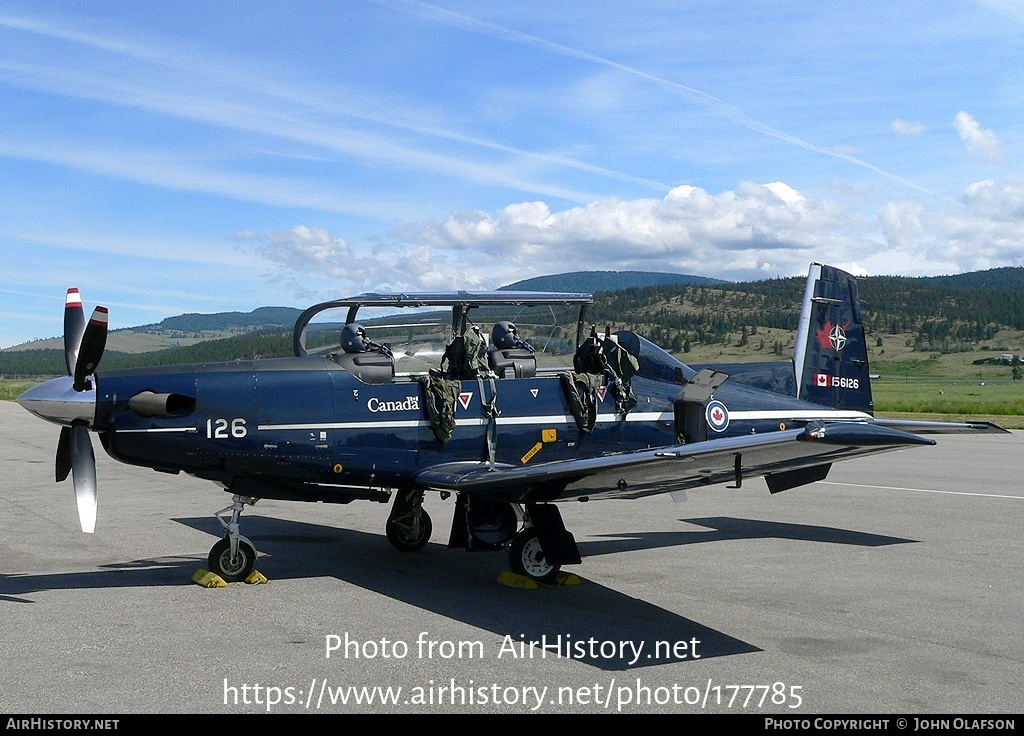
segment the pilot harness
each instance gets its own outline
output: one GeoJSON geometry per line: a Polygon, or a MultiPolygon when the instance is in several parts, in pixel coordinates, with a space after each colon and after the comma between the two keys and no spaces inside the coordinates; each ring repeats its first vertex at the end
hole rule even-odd
{"type": "Polygon", "coordinates": [[[487,459],[491,470],[495,467],[498,410],[496,403],[497,396],[495,375],[489,368],[485,340],[478,326],[470,323],[462,335],[457,335],[447,347],[442,357],[439,370],[433,370],[421,380],[424,385],[427,411],[435,438],[444,444],[450,440],[455,426],[455,408],[461,389],[461,381],[476,379],[478,383],[480,400],[487,427],[485,432],[487,459]]]}
{"type": "MultiPolygon", "coordinates": [[[[456,425],[455,412],[463,380],[477,380],[482,408],[487,427],[485,433],[487,460],[491,470],[495,467],[497,436],[497,388],[494,374],[487,361],[486,342],[478,326],[469,323],[468,328],[449,343],[442,357],[439,370],[431,370],[428,375],[420,379],[424,387],[426,409],[435,438],[443,445],[451,439],[456,425]]],[[[639,366],[637,359],[610,337],[600,338],[593,325],[590,337],[581,344],[574,356],[574,371],[558,373],[571,412],[580,431],[588,433],[595,427],[598,410],[598,391],[604,381],[611,389],[618,413],[624,416],[638,404],[630,383],[639,366]]]]}
{"type": "Polygon", "coordinates": [[[592,325],[591,334],[577,349],[573,361],[575,371],[559,373],[569,407],[580,431],[590,433],[595,425],[598,407],[598,391],[605,378],[615,400],[617,412],[624,416],[638,404],[631,386],[631,380],[639,368],[637,358],[618,345],[606,328],[606,336],[602,341],[596,330],[596,325],[592,325]]]}

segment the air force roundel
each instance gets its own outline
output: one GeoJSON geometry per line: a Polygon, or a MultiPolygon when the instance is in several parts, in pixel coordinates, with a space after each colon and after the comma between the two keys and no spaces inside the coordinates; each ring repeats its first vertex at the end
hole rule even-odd
{"type": "Polygon", "coordinates": [[[709,427],[716,432],[721,432],[725,431],[729,424],[729,416],[727,407],[720,401],[714,400],[709,402],[706,408],[706,419],[709,427]]]}

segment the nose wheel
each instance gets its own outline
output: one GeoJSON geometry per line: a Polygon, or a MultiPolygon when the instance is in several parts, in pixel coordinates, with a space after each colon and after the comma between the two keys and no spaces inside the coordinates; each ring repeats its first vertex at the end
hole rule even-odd
{"type": "Polygon", "coordinates": [[[509,558],[510,566],[513,572],[526,576],[538,582],[546,583],[554,581],[560,570],[560,565],[555,565],[548,561],[533,527],[527,527],[515,535],[509,547],[509,558]]]}
{"type": "Polygon", "coordinates": [[[257,499],[234,494],[232,505],[214,514],[225,530],[225,537],[213,546],[208,557],[210,570],[227,582],[243,582],[253,570],[257,557],[254,545],[246,538],[239,534],[239,523],[240,515],[246,504],[254,505],[257,499]]]}
{"type": "Polygon", "coordinates": [[[244,581],[253,570],[256,558],[256,552],[253,546],[243,539],[239,539],[236,552],[232,553],[230,539],[224,538],[214,545],[209,554],[208,562],[212,571],[227,582],[237,582],[244,581]]]}

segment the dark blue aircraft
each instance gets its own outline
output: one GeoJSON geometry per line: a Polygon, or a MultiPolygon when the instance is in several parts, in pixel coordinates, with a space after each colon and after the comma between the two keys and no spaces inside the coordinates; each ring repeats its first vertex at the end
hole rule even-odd
{"type": "Polygon", "coordinates": [[[217,514],[226,533],[209,554],[210,568],[230,582],[246,578],[256,560],[255,546],[239,532],[242,508],[262,498],[340,503],[362,500],[392,503],[386,536],[398,550],[415,551],[428,543],[432,522],[421,504],[426,491],[456,496],[450,546],[476,550],[508,549],[512,570],[540,581],[554,580],[561,566],[582,561],[555,501],[641,497],[764,475],[772,494],[826,478],[832,462],[932,441],[917,434],[944,431],[999,431],[987,423],[953,424],[883,420],[873,417],[865,335],[855,278],[835,267],[811,264],[793,362],[690,367],[634,332],[600,333],[586,321],[590,295],[528,292],[371,294],[315,305],[301,315],[294,330],[295,357],[97,372],[106,339],[106,310],[98,306],[87,326],[77,289],[69,290],[65,318],[67,376],[32,387],[17,400],[28,410],[62,426],[56,457],[57,481],[72,473],[83,531],[93,532],[96,514],[96,471],[89,431],[97,432],[105,451],[120,461],[170,473],[185,472],[218,483],[232,495],[232,505],[217,514]]]}

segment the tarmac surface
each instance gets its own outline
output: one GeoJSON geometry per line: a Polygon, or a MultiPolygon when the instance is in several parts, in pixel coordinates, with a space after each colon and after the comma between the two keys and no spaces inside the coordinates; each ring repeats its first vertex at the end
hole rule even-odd
{"type": "Polygon", "coordinates": [[[95,436],[100,492],[96,534],[80,533],[70,481],[53,484],[53,460],[60,428],[34,418],[12,402],[0,406],[0,713],[436,712],[735,712],[801,715],[840,713],[1024,713],[1024,434],[938,437],[940,444],[837,464],[826,481],[771,496],[761,479],[691,492],[681,505],[667,497],[562,505],[562,515],[584,554],[579,586],[524,591],[498,585],[506,555],[445,549],[455,500],[428,494],[425,504],[434,521],[434,540],[421,552],[403,555],[390,547],[382,532],[388,508],[365,502],[346,506],[264,501],[242,514],[242,531],[262,552],[257,567],[271,582],[205,590],[190,581],[220,533],[212,513],[230,504],[230,496],[209,482],[121,465],[104,454],[95,436]],[[518,646],[523,641],[542,641],[552,648],[518,646]]]}

